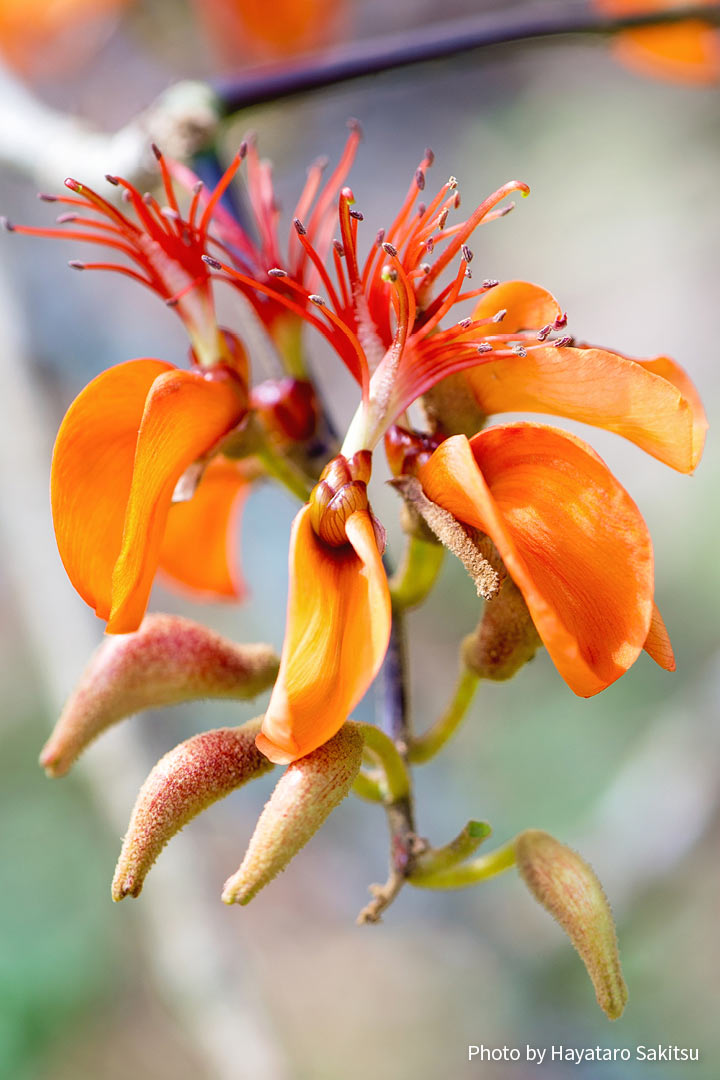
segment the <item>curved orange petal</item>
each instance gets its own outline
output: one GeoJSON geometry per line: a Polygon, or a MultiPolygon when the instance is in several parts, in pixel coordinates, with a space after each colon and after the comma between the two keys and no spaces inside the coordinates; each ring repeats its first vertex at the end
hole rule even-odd
{"type": "Polygon", "coordinates": [[[603,349],[548,346],[528,349],[527,356],[485,361],[466,371],[465,376],[481,409],[488,415],[509,411],[530,411],[566,417],[610,430],[628,439],[653,456],[681,472],[691,472],[697,465],[702,449],[706,424],[697,393],[679,367],[665,358],[641,362],[603,349]]]}
{"type": "Polygon", "coordinates": [[[246,410],[245,397],[235,379],[223,373],[213,377],[190,371],[172,370],[156,379],[148,395],[138,434],[132,480],[127,506],[121,548],[112,576],[112,603],[107,629],[108,633],[126,633],[137,629],[145,612],[158,560],[174,488],[181,475],[192,462],[207,453],[239,422],[246,410]]]}
{"type": "Polygon", "coordinates": [[[675,658],[668,632],[663,619],[656,605],[653,605],[653,609],[649,631],[643,648],[653,660],[663,669],[671,672],[676,670],[675,658]]]}
{"type": "Polygon", "coordinates": [[[659,356],[646,359],[628,358],[641,365],[646,370],[666,380],[676,387],[688,402],[692,413],[692,447],[690,457],[691,471],[697,467],[703,453],[708,423],[705,411],[698,391],[682,367],[666,356],[659,356]]]}
{"type": "Polygon", "coordinates": [[[209,463],[191,500],[171,504],[159,558],[159,569],[171,582],[189,589],[200,597],[242,599],[245,594],[245,587],[237,565],[237,544],[241,513],[251,486],[238,464],[218,456],[209,463]]]}
{"type": "Polygon", "coordinates": [[[51,500],[54,526],[60,556],[73,586],[102,619],[110,613],[112,572],[121,547],[126,505],[131,486],[136,444],[147,396],[155,380],[173,369],[171,365],[155,359],[136,359],[107,369],[90,382],[72,403],[61,424],[54,448],[51,475],[51,500]]]}
{"type": "Polygon", "coordinates": [[[460,520],[487,533],[494,542],[511,577],[522,592],[536,627],[562,677],[577,695],[592,696],[620,677],[638,657],[647,637],[652,614],[653,562],[651,539],[637,507],[597,455],[582,440],[540,424],[511,424],[485,430],[470,442],[463,436],[454,436],[442,444],[418,473],[426,495],[460,520]]]}
{"type": "Polygon", "coordinates": [[[275,763],[288,763],[311,752],[335,734],[367,690],[382,664],[389,640],[391,617],[388,584],[368,510],[354,512],[345,523],[349,544],[339,548],[330,547],[317,537],[310,522],[310,506],[305,506],[295,518],[290,543],[290,585],[286,631],[278,677],[256,744],[275,763]]]}
{"type": "Polygon", "coordinates": [[[492,318],[500,310],[506,311],[499,329],[504,333],[513,333],[517,331],[539,329],[554,322],[562,313],[562,309],[553,295],[542,287],[528,282],[515,280],[503,282],[491,289],[482,296],[474,308],[472,316],[474,320],[492,318]]]}

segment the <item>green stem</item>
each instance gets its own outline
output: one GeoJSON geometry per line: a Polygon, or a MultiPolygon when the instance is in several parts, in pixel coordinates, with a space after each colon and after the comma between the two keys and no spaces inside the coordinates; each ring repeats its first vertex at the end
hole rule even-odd
{"type": "Polygon", "coordinates": [[[409,880],[416,884],[420,883],[463,862],[475,853],[477,849],[491,834],[491,828],[487,823],[471,821],[453,841],[441,848],[427,850],[417,856],[409,880]]]}
{"type": "Polygon", "coordinates": [[[361,798],[371,802],[383,803],[385,799],[382,785],[372,777],[361,771],[358,774],[353,784],[352,790],[354,794],[361,798]]]}
{"type": "Polygon", "coordinates": [[[376,759],[382,769],[383,775],[380,785],[383,791],[384,800],[388,803],[396,803],[409,798],[410,792],[410,781],[407,769],[401,756],[390,737],[384,733],[381,729],[369,724],[360,724],[367,748],[376,759]]]}
{"type": "Polygon", "coordinates": [[[413,875],[409,879],[416,887],[434,889],[454,889],[472,886],[514,867],[516,860],[514,840],[497,850],[463,865],[457,866],[417,879],[413,875]]]}
{"type": "Polygon", "coordinates": [[[257,449],[257,456],[267,473],[280,483],[303,503],[308,501],[314,485],[294,463],[276,451],[266,443],[257,449]]]}
{"type": "Polygon", "coordinates": [[[439,543],[426,541],[414,536],[409,536],[401,564],[389,582],[392,604],[394,611],[405,611],[424,602],[436,581],[442,565],[445,548],[439,543]]]}
{"type": "Polygon", "coordinates": [[[422,764],[433,758],[454,734],[465,716],[472,701],[479,682],[479,677],[468,669],[463,669],[452,700],[444,713],[430,729],[422,735],[412,739],[408,749],[408,760],[413,764],[422,764]]]}

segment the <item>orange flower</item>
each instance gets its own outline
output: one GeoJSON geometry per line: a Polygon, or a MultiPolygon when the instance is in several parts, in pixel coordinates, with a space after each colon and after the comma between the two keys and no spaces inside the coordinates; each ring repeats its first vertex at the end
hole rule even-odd
{"type": "Polygon", "coordinates": [[[180,212],[167,163],[156,148],[167,200],[164,208],[121,177],[109,176],[107,181],[122,190],[132,210],[121,209],[82,183],[67,179],[72,196],[42,196],[71,208],[57,219],[66,229],[38,229],[6,224],[10,231],[52,237],[62,236],[106,248],[130,262],[72,262],[76,268],[109,270],[140,282],[161,297],[181,317],[191,343],[192,371],[183,371],[157,358],[133,360],[103,372],[82,391],[64,418],[55,445],[51,482],[53,515],[59,552],[73,585],[115,634],[135,630],[142,619],[157,568],[171,581],[202,596],[238,599],[244,588],[233,563],[238,516],[253,474],[253,467],[218,456],[219,445],[248,413],[248,366],[245,351],[237,336],[217,325],[210,270],[203,260],[217,202],[247,153],[242,147],[221,182],[208,197],[196,186],[186,217],[180,212]]]}
{"type": "MultiPolygon", "coordinates": [[[[215,246],[231,263],[229,278],[251,305],[284,359],[289,373],[302,375],[302,364],[298,362],[299,334],[303,319],[323,329],[322,325],[307,309],[311,282],[323,274],[322,263],[329,245],[335,198],[352,164],[362,136],[359,123],[351,120],[348,139],[339,161],[326,182],[321,183],[328,160],[320,159],[311,164],[294,213],[294,222],[284,257],[278,235],[279,211],[274,189],[271,163],[259,158],[254,135],[241,145],[242,158],[247,158],[247,191],[252,228],[247,230],[219,202],[215,194],[206,193],[192,171],[177,161],[169,164],[172,174],[186,189],[195,191],[212,225],[215,246]],[[284,259],[295,284],[288,288],[274,276],[274,270],[284,259]],[[301,218],[306,218],[307,224],[298,228],[301,218]]],[[[215,189],[224,191],[233,179],[239,164],[233,161],[215,189]]]]}
{"type": "MultiPolygon", "coordinates": [[[[642,27],[622,31],[616,34],[613,42],[615,54],[623,64],[641,73],[676,82],[705,84],[717,82],[720,77],[720,36],[716,27],[700,19],[694,18],[672,24],[642,27]]],[[[595,0],[596,6],[606,15],[613,17],[647,14],[676,8],[678,4],[673,0],[595,0]]],[[[717,0],[699,0],[699,4],[689,2],[688,6],[700,6],[717,7],[717,0]]]]}
{"type": "Polygon", "coordinates": [[[670,667],[672,656],[660,616],[653,617],[653,551],[647,528],[634,502],[591,448],[574,436],[540,424],[519,423],[489,428],[469,441],[462,434],[447,439],[417,473],[427,496],[464,524],[480,530],[492,539],[510,576],[521,591],[536,628],[560,674],[575,693],[588,698],[619,678],[634,662],[645,645],[652,627],[653,639],[647,643],[656,659],[670,667]]]}
{"type": "Polygon", "coordinates": [[[107,623],[108,633],[126,633],[137,629],[143,619],[156,569],[161,563],[173,577],[200,591],[228,594],[233,587],[227,560],[226,531],[230,509],[246,483],[238,469],[233,479],[231,465],[212,464],[198,488],[199,501],[191,511],[180,506],[181,521],[173,520],[171,506],[177,483],[192,463],[216,452],[222,440],[246,414],[247,398],[244,384],[232,370],[218,367],[208,372],[180,370],[158,359],[137,359],[112,367],[95,378],[72,403],[60,427],[54,450],[51,478],[52,510],[59,552],[69,577],[78,592],[107,623]],[[189,551],[180,545],[197,522],[197,510],[212,511],[202,516],[202,528],[189,551]]]}
{"type": "Polygon", "coordinates": [[[477,342],[468,341],[462,324],[439,332],[439,324],[457,303],[486,293],[498,283],[486,280],[476,289],[462,292],[473,256],[466,243],[475,229],[505,214],[513,205],[498,209],[498,203],[515,190],[527,195],[530,189],[522,181],[510,181],[486,198],[465,221],[447,227],[450,211],[460,205],[456,179],[451,177],[427,206],[422,204],[413,212],[418,195],[425,189],[425,171],[434,160],[431,150],[427,150],[400,211],[388,230],[381,229],[363,265],[358,254],[358,227],[364,215],[352,207],[355,201],[351,188],[341,189],[338,202],[339,240],[332,241],[336,284],[323,265],[322,256],[311,241],[311,225],[294,220],[303,255],[320,280],[325,296],[311,292],[300,271],[307,264],[301,261],[289,270],[276,265],[268,271],[268,285],[258,282],[216,258],[205,255],[205,262],[243,287],[254,289],[301,317],[322,333],[362,388],[363,402],[346,442],[348,453],[375,446],[391,422],[439,379],[479,363],[477,342]],[[434,297],[431,292],[441,273],[459,256],[459,263],[453,281],[434,297]],[[424,261],[438,246],[439,250],[432,265],[424,261]]]}
{"type": "Polygon", "coordinates": [[[369,508],[366,486],[370,476],[371,456],[366,450],[348,460],[340,456],[327,466],[309,504],[300,511],[293,524],[289,560],[290,588],[286,628],[280,670],[256,745],[275,763],[288,763],[311,752],[334,735],[363,696],[380,667],[388,645],[391,621],[389,590],[381,553],[385,537],[369,508]]]}

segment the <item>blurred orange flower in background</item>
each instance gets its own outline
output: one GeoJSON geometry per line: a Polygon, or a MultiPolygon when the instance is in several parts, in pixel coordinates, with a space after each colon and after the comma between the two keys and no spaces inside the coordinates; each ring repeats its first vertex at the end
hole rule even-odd
{"type": "Polygon", "coordinates": [[[115,24],[112,16],[128,5],[131,0],[0,0],[0,54],[9,65],[23,75],[32,78],[59,74],[67,70],[97,49],[115,24]]]}
{"type": "Polygon", "coordinates": [[[264,0],[192,0],[198,19],[205,25],[218,55],[230,65],[246,66],[248,57],[256,60],[280,58],[318,48],[327,43],[333,35],[342,6],[340,0],[276,0],[270,5],[264,0]]]}
{"type": "MultiPolygon", "coordinates": [[[[629,67],[641,73],[679,82],[702,84],[714,83],[720,79],[720,32],[717,27],[696,18],[676,23],[625,30],[614,37],[614,50],[619,60],[629,67]]],[[[605,15],[618,17],[671,10],[680,6],[675,0],[595,0],[596,5],[605,15]]],[[[698,0],[688,6],[718,7],[717,0],[698,0]]]]}

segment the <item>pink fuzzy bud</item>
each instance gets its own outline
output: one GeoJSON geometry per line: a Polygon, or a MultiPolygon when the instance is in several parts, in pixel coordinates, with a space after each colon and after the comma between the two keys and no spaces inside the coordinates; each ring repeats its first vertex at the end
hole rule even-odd
{"type": "Polygon", "coordinates": [[[147,616],[137,632],[106,638],[92,657],[77,686],[71,694],[51,736],[41,753],[40,762],[50,776],[57,777],[65,774],[77,757],[96,736],[115,723],[146,708],[174,704],[204,698],[250,699],[272,685],[277,674],[279,661],[270,646],[263,644],[240,645],[228,640],[204,626],[177,616],[156,614],[147,616]]]}
{"type": "Polygon", "coordinates": [[[314,751],[290,764],[276,786],[260,817],[240,868],[225,884],[222,898],[225,903],[246,904],[288,865],[293,856],[307,843],[349,791],[359,771],[363,752],[364,740],[357,726],[348,721],[332,739],[314,751]]]}
{"type": "Polygon", "coordinates": [[[255,746],[255,738],[260,728],[259,718],[236,728],[224,728],[201,733],[180,744],[163,756],[153,768],[138,795],[116,869],[112,887],[113,900],[118,901],[129,895],[136,897],[140,894],[146,876],[166,843],[197,814],[248,781],[270,770],[273,766],[255,746]]]}

